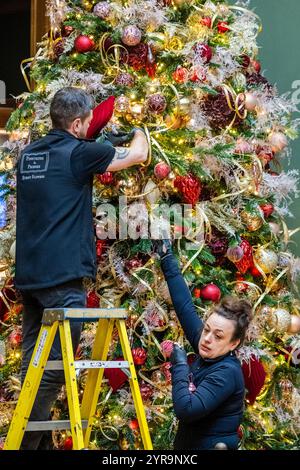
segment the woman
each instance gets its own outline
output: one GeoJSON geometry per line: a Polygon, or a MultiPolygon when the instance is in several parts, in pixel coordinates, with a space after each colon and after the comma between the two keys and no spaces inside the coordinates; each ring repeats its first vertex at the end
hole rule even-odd
{"type": "Polygon", "coordinates": [[[204,324],[200,319],[193,304],[190,292],[184,280],[175,257],[172,252],[168,241],[155,241],[154,245],[155,251],[161,256],[161,266],[167,282],[176,313],[188,340],[198,356],[191,366],[188,365],[185,351],[175,345],[170,359],[172,364],[172,394],[175,413],[180,422],[173,447],[177,450],[186,449],[213,449],[217,444],[224,443],[228,449],[238,449],[238,436],[237,431],[242,419],[245,388],[241,366],[235,354],[236,348],[242,344],[246,331],[251,319],[251,305],[246,301],[231,297],[226,297],[215,307],[204,324]]]}

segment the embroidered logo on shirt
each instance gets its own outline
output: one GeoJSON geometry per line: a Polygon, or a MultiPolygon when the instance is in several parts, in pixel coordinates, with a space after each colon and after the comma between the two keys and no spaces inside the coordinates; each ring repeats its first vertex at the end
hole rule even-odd
{"type": "Polygon", "coordinates": [[[49,163],[49,152],[43,152],[39,153],[24,153],[22,156],[20,168],[20,172],[22,175],[26,174],[29,176],[22,176],[22,180],[29,179],[36,179],[45,178],[45,175],[35,175],[35,173],[43,173],[47,171],[49,163]]]}

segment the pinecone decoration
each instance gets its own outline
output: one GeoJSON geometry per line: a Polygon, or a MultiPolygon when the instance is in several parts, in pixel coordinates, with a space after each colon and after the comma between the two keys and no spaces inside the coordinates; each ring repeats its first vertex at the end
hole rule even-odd
{"type": "Polygon", "coordinates": [[[271,94],[273,94],[273,87],[265,77],[258,73],[254,73],[250,74],[247,74],[246,77],[247,85],[249,89],[258,88],[265,88],[271,94]]]}
{"type": "Polygon", "coordinates": [[[141,43],[136,46],[127,46],[127,52],[124,50],[122,50],[121,55],[121,62],[126,64],[134,68],[134,70],[138,71],[145,67],[147,63],[147,59],[148,47],[145,43],[141,43]]]}
{"type": "MultiPolygon", "coordinates": [[[[202,108],[206,115],[209,121],[210,126],[214,129],[223,129],[230,125],[236,113],[229,108],[225,93],[222,89],[219,89],[218,95],[208,95],[202,105],[202,108]]],[[[235,125],[241,124],[242,120],[236,115],[235,125]]]]}

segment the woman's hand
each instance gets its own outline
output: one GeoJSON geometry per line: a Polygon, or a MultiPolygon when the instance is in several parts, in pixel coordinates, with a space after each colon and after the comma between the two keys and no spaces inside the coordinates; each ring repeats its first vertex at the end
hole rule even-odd
{"type": "Polygon", "coordinates": [[[170,361],[172,365],[179,364],[187,364],[187,355],[184,349],[180,348],[178,344],[174,344],[174,345],[171,356],[170,357],[170,361]]]}
{"type": "Polygon", "coordinates": [[[152,240],[152,243],[153,251],[162,259],[166,256],[170,254],[172,254],[172,248],[171,241],[168,239],[163,239],[165,240],[159,239],[157,240],[152,240]]]}

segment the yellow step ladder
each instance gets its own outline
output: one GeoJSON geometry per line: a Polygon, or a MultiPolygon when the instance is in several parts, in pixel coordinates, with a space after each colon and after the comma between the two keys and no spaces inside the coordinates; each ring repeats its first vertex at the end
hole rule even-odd
{"type": "Polygon", "coordinates": [[[87,449],[89,444],[97,404],[105,368],[120,368],[127,372],[141,434],[144,450],[152,450],[152,444],[132,356],[125,323],[127,316],[126,309],[57,308],[53,309],[45,309],[43,314],[42,325],[9,429],[3,450],[16,450],[20,448],[25,430],[30,431],[62,429],[71,429],[74,450],[87,449]],[[45,369],[64,369],[69,412],[69,420],[59,421],[46,421],[28,422],[42,376],[45,369]],[[91,360],[75,361],[73,351],[70,326],[70,321],[91,322],[98,321],[91,360]],[[124,361],[106,361],[113,331],[115,325],[118,330],[124,361]],[[47,361],[55,336],[58,327],[59,329],[63,361],[47,361]],[[88,369],[88,373],[81,406],[80,407],[76,376],[76,369],[88,369]]]}

